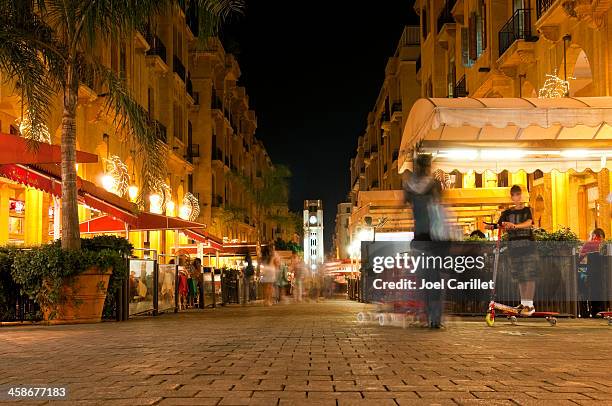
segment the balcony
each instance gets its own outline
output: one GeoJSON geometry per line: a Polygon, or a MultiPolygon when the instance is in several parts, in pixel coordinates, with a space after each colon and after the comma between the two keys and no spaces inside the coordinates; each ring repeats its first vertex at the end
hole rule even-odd
{"type": "Polygon", "coordinates": [[[162,40],[156,35],[147,30],[145,34],[145,38],[150,46],[149,50],[146,53],[146,55],[150,65],[160,72],[164,73],[168,69],[167,65],[167,61],[166,48],[162,40]]]}
{"type": "Polygon", "coordinates": [[[439,35],[445,24],[455,24],[455,20],[452,14],[452,10],[455,5],[455,0],[448,0],[445,4],[441,11],[440,15],[438,16],[437,23],[437,31],[439,35]]]}
{"type": "Polygon", "coordinates": [[[455,84],[453,94],[453,98],[466,97],[468,96],[468,93],[466,85],[466,79],[465,75],[455,84]]]}
{"type": "Polygon", "coordinates": [[[186,160],[191,163],[193,163],[193,159],[195,158],[199,158],[200,157],[200,153],[199,144],[189,144],[187,150],[186,160]]]}
{"type": "Polygon", "coordinates": [[[181,80],[185,83],[186,79],[185,72],[185,68],[180,58],[175,55],[173,57],[173,72],[177,74],[181,80]]]}
{"type": "MultiPolygon", "coordinates": [[[[189,72],[187,75],[186,90],[187,92],[195,102],[195,99],[193,89],[193,84],[189,72]]],[[[195,104],[197,104],[196,102],[195,104]]]]}
{"type": "Polygon", "coordinates": [[[157,120],[153,120],[152,124],[155,128],[158,135],[158,139],[162,141],[167,144],[167,127],[157,120]]]}
{"type": "Polygon", "coordinates": [[[220,148],[216,148],[212,150],[211,159],[213,161],[218,161],[222,162],[223,160],[223,156],[222,152],[220,148]]]}
{"type": "Polygon", "coordinates": [[[537,19],[539,20],[551,7],[555,1],[556,0],[537,0],[536,3],[536,11],[537,19]]]}
{"type": "Polygon", "coordinates": [[[391,107],[391,121],[393,122],[398,121],[401,119],[402,113],[402,103],[400,102],[394,102],[391,107]]]}
{"type": "Polygon", "coordinates": [[[499,57],[501,58],[508,49],[517,41],[522,40],[528,42],[534,42],[538,39],[532,35],[531,22],[531,9],[518,9],[500,30],[498,34],[499,42],[499,57]]]}

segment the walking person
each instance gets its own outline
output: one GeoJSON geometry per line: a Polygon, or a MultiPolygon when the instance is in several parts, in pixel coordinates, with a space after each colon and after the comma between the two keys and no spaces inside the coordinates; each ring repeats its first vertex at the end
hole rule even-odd
{"type": "MultiPolygon", "coordinates": [[[[203,294],[204,296],[202,269],[201,259],[196,257],[192,263],[190,271],[193,282],[194,291],[194,297],[197,298],[198,308],[203,309],[203,294]]],[[[194,304],[192,301],[192,307],[194,304]]]]}
{"type": "MultiPolygon", "coordinates": [[[[425,255],[440,255],[439,249],[435,247],[432,241],[441,239],[442,230],[445,226],[442,222],[439,205],[441,190],[441,184],[431,175],[431,155],[419,154],[416,159],[414,172],[404,188],[406,200],[411,204],[415,223],[414,230],[413,247],[419,250],[424,251],[425,255]]],[[[441,328],[443,291],[439,289],[429,289],[424,292],[428,321],[428,326],[434,329],[441,328]]],[[[440,269],[427,267],[421,271],[424,279],[429,282],[440,282],[440,269]]]]}
{"type": "Polygon", "coordinates": [[[261,250],[262,257],[260,266],[261,282],[263,286],[264,305],[272,307],[274,295],[274,287],[277,276],[277,262],[269,245],[265,245],[261,250]]]}
{"type": "Polygon", "coordinates": [[[242,296],[242,304],[245,305],[250,302],[251,298],[250,295],[252,282],[253,284],[254,269],[250,253],[246,253],[245,260],[246,265],[244,266],[243,273],[242,296]]]}
{"type": "Polygon", "coordinates": [[[294,299],[296,303],[301,303],[303,299],[303,287],[305,274],[304,263],[299,257],[296,251],[292,252],[290,265],[291,267],[291,271],[293,274],[293,293],[294,299]]]}

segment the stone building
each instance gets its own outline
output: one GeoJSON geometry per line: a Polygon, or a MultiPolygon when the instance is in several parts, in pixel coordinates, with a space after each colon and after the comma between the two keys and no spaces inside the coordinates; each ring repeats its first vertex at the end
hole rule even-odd
{"type": "MultiPolygon", "coordinates": [[[[94,56],[124,79],[132,96],[148,113],[152,125],[157,127],[167,148],[166,162],[166,178],[158,180],[159,190],[144,198],[147,210],[172,217],[185,217],[184,206],[199,210],[199,214],[191,219],[206,225],[206,232],[220,241],[237,242],[253,242],[257,239],[254,219],[255,205],[248,191],[257,186],[263,175],[274,166],[261,141],[255,137],[257,122],[255,112],[250,108],[245,88],[238,85],[240,69],[234,57],[226,53],[218,39],[212,38],[203,45],[196,37],[198,19],[179,6],[173,6],[168,13],[153,20],[147,28],[134,32],[129,40],[113,41],[94,50],[94,56]]],[[[77,112],[77,150],[98,154],[98,162],[78,165],[78,176],[103,188],[110,160],[125,165],[130,188],[119,191],[114,187],[106,188],[126,200],[135,201],[142,190],[141,167],[143,161],[138,149],[124,132],[118,129],[106,107],[104,90],[95,83],[85,80],[79,86],[79,106],[77,112]]],[[[57,197],[22,182],[0,177],[0,244],[40,244],[53,239],[53,228],[57,226],[57,197]]],[[[19,134],[23,113],[19,96],[12,81],[0,73],[0,133],[19,134]]],[[[178,244],[189,244],[188,237],[179,233],[152,231],[130,232],[129,237],[136,247],[147,247],[168,253],[178,244]]],[[[53,108],[47,125],[52,144],[60,144],[61,108],[53,108]]],[[[263,214],[262,236],[267,239],[286,236],[287,231],[263,214]]],[[[80,222],[101,216],[104,212],[83,204],[79,208],[80,222]]],[[[55,105],[62,106],[59,94],[55,105]]],[[[284,212],[286,205],[276,210],[284,212]]]]}
{"type": "MultiPolygon", "coordinates": [[[[607,28],[612,14],[610,4],[598,2],[568,2],[561,0],[508,1],[490,0],[417,0],[414,6],[421,19],[421,63],[417,73],[423,98],[535,98],[539,96],[569,98],[609,97],[612,85],[608,49],[612,37],[607,28]],[[554,95],[541,89],[550,89],[551,75],[557,75],[556,84],[568,80],[569,88],[554,95]]],[[[602,162],[577,171],[552,170],[550,166],[539,168],[532,165],[523,170],[507,171],[480,170],[457,173],[454,188],[504,187],[516,183],[522,184],[529,190],[530,204],[536,216],[536,225],[552,231],[566,225],[585,239],[594,226],[602,227],[610,236],[610,203],[606,200],[610,194],[610,175],[605,152],[611,150],[607,123],[591,127],[574,124],[577,131],[551,134],[542,129],[528,141],[523,134],[518,134],[516,140],[524,140],[523,147],[535,145],[535,138],[549,149],[558,150],[566,156],[588,149],[589,156],[602,162]]],[[[574,102],[577,107],[596,108],[596,104],[585,100],[574,102]]],[[[571,101],[549,102],[558,104],[567,107],[571,101]]],[[[498,147],[508,140],[502,140],[498,135],[498,147]]],[[[487,141],[482,135],[478,140],[487,141]]]]}

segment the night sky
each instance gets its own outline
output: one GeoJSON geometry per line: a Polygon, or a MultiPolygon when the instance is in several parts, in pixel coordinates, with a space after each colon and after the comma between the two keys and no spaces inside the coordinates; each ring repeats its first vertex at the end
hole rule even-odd
{"type": "Polygon", "coordinates": [[[258,120],[257,137],[263,141],[274,163],[288,164],[292,172],[290,208],[301,213],[304,199],[322,199],[324,208],[326,252],[331,248],[337,204],[346,200],[350,185],[349,163],[356,151],[357,139],[364,131],[368,112],[372,110],[384,78],[384,69],[388,58],[393,55],[404,26],[418,23],[411,0],[385,0],[374,2],[360,2],[341,0],[306,2],[270,0],[250,0],[243,16],[233,19],[223,30],[223,41],[227,51],[237,54],[242,74],[239,84],[246,87],[251,106],[256,112],[258,120]]]}

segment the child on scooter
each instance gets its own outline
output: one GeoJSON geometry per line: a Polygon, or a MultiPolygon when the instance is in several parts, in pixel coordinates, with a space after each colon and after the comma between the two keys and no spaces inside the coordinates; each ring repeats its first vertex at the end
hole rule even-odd
{"type": "Polygon", "coordinates": [[[531,316],[535,311],[534,303],[535,285],[535,279],[537,276],[537,257],[534,243],[533,224],[533,218],[530,208],[526,206],[522,200],[522,188],[518,185],[513,185],[510,192],[514,207],[507,209],[503,211],[497,223],[487,228],[495,229],[500,227],[507,232],[509,244],[509,261],[512,275],[514,279],[518,281],[521,300],[521,304],[517,307],[517,311],[524,316],[531,316]]]}

